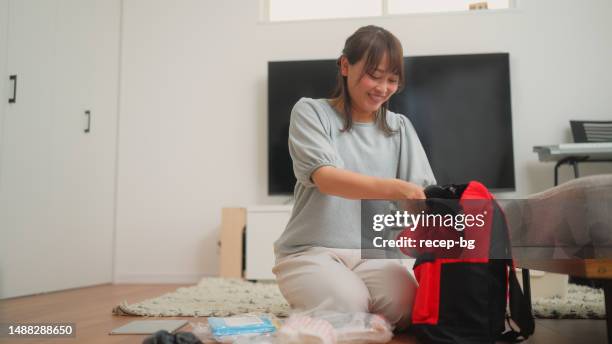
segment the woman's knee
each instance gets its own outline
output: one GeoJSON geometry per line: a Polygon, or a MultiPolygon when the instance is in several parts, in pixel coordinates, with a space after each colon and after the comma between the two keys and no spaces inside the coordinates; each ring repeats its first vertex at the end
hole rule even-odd
{"type": "Polygon", "coordinates": [[[409,271],[403,266],[393,261],[388,260],[386,261],[371,262],[367,267],[362,268],[361,274],[370,293],[372,301],[370,309],[371,312],[383,315],[392,324],[405,326],[410,320],[415,295],[417,287],[417,282],[409,271]]]}
{"type": "Polygon", "coordinates": [[[370,301],[370,295],[363,282],[357,279],[349,278],[340,279],[330,278],[325,279],[313,278],[309,279],[306,275],[299,283],[297,280],[295,285],[285,285],[283,293],[293,307],[305,310],[328,310],[342,312],[367,312],[370,301]]]}
{"type": "Polygon", "coordinates": [[[292,307],[302,310],[312,310],[316,309],[346,312],[367,312],[370,301],[370,293],[361,279],[344,265],[336,261],[319,257],[306,257],[302,256],[291,262],[285,261],[275,266],[274,270],[280,290],[292,307]]]}
{"type": "Polygon", "coordinates": [[[353,312],[368,312],[371,301],[371,297],[369,291],[360,279],[356,278],[351,282],[353,283],[347,284],[341,288],[336,288],[336,294],[340,303],[344,304],[344,308],[348,311],[353,312]]]}
{"type": "Polygon", "coordinates": [[[412,276],[408,275],[401,284],[397,286],[392,294],[378,295],[380,307],[378,311],[386,317],[391,323],[401,327],[407,326],[410,322],[417,285],[412,276]]]}

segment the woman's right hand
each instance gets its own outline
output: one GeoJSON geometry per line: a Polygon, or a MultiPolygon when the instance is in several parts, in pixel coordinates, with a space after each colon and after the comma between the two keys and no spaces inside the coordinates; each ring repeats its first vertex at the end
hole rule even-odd
{"type": "Polygon", "coordinates": [[[402,180],[398,179],[394,179],[395,185],[397,192],[397,199],[417,199],[422,200],[427,198],[424,193],[424,189],[420,186],[416,184],[402,180]]]}

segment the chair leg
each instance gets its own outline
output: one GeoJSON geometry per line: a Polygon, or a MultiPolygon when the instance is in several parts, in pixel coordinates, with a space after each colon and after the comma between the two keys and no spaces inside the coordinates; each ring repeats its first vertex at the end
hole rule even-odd
{"type": "Polygon", "coordinates": [[[558,184],[558,171],[561,164],[559,162],[555,165],[554,170],[554,186],[557,186],[558,184]]]}
{"type": "Polygon", "coordinates": [[[577,161],[572,161],[571,163],[573,167],[574,172],[574,176],[575,178],[579,178],[579,174],[578,163],[577,161]]]}

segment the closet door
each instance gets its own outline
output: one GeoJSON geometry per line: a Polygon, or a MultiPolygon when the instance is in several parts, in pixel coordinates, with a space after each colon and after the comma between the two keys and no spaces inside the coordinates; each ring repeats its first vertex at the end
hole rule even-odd
{"type": "Polygon", "coordinates": [[[113,226],[119,44],[119,1],[92,0],[10,0],[9,7],[8,69],[10,74],[17,75],[17,101],[9,105],[5,117],[4,134],[0,170],[0,224],[4,236],[1,260],[0,297],[9,297],[111,282],[112,276],[113,226]]]}
{"type": "MultiPolygon", "coordinates": [[[[4,116],[7,106],[7,100],[9,97],[9,83],[7,68],[8,48],[8,19],[9,17],[8,8],[9,0],[0,0],[0,101],[0,164],[1,162],[4,116]]],[[[0,236],[2,233],[2,228],[0,228],[0,236]]],[[[0,174],[1,172],[1,166],[0,168],[0,174]]]]}
{"type": "Polygon", "coordinates": [[[71,267],[62,274],[63,288],[112,282],[112,270],[117,116],[119,41],[119,0],[58,0],[58,10],[57,37],[62,39],[57,45],[55,76],[53,82],[57,87],[54,104],[55,124],[52,131],[52,143],[55,163],[50,171],[53,199],[51,214],[55,214],[54,230],[65,238],[71,238],[65,244],[61,259],[65,261],[64,265],[71,267]]]}
{"type": "MultiPolygon", "coordinates": [[[[2,99],[2,105],[7,106],[4,117],[0,169],[0,226],[2,233],[0,262],[1,266],[0,291],[3,297],[23,295],[43,291],[42,286],[53,288],[59,286],[53,278],[58,262],[51,254],[54,248],[59,249],[57,234],[51,229],[52,217],[50,211],[52,185],[48,172],[53,162],[49,143],[51,139],[49,128],[53,125],[52,103],[54,90],[50,82],[54,77],[54,69],[49,67],[55,63],[53,54],[55,45],[56,1],[12,0],[8,4],[9,14],[8,61],[7,65],[8,73],[17,77],[16,82],[17,89],[15,102],[9,104],[6,99],[2,99]],[[51,278],[51,282],[44,282],[47,278],[51,278]]],[[[9,86],[9,93],[12,98],[14,84],[14,80],[9,86]]]]}

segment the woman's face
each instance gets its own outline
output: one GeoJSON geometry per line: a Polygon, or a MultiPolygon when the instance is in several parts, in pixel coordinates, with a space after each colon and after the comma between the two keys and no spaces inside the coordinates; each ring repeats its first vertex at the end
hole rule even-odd
{"type": "Polygon", "coordinates": [[[343,56],[341,60],[341,69],[342,75],[347,77],[348,89],[353,109],[358,114],[371,114],[376,112],[397,90],[399,86],[399,79],[398,75],[393,73],[388,70],[388,57],[384,55],[381,62],[373,73],[364,72],[365,58],[352,65],[349,63],[347,58],[343,56]]]}

